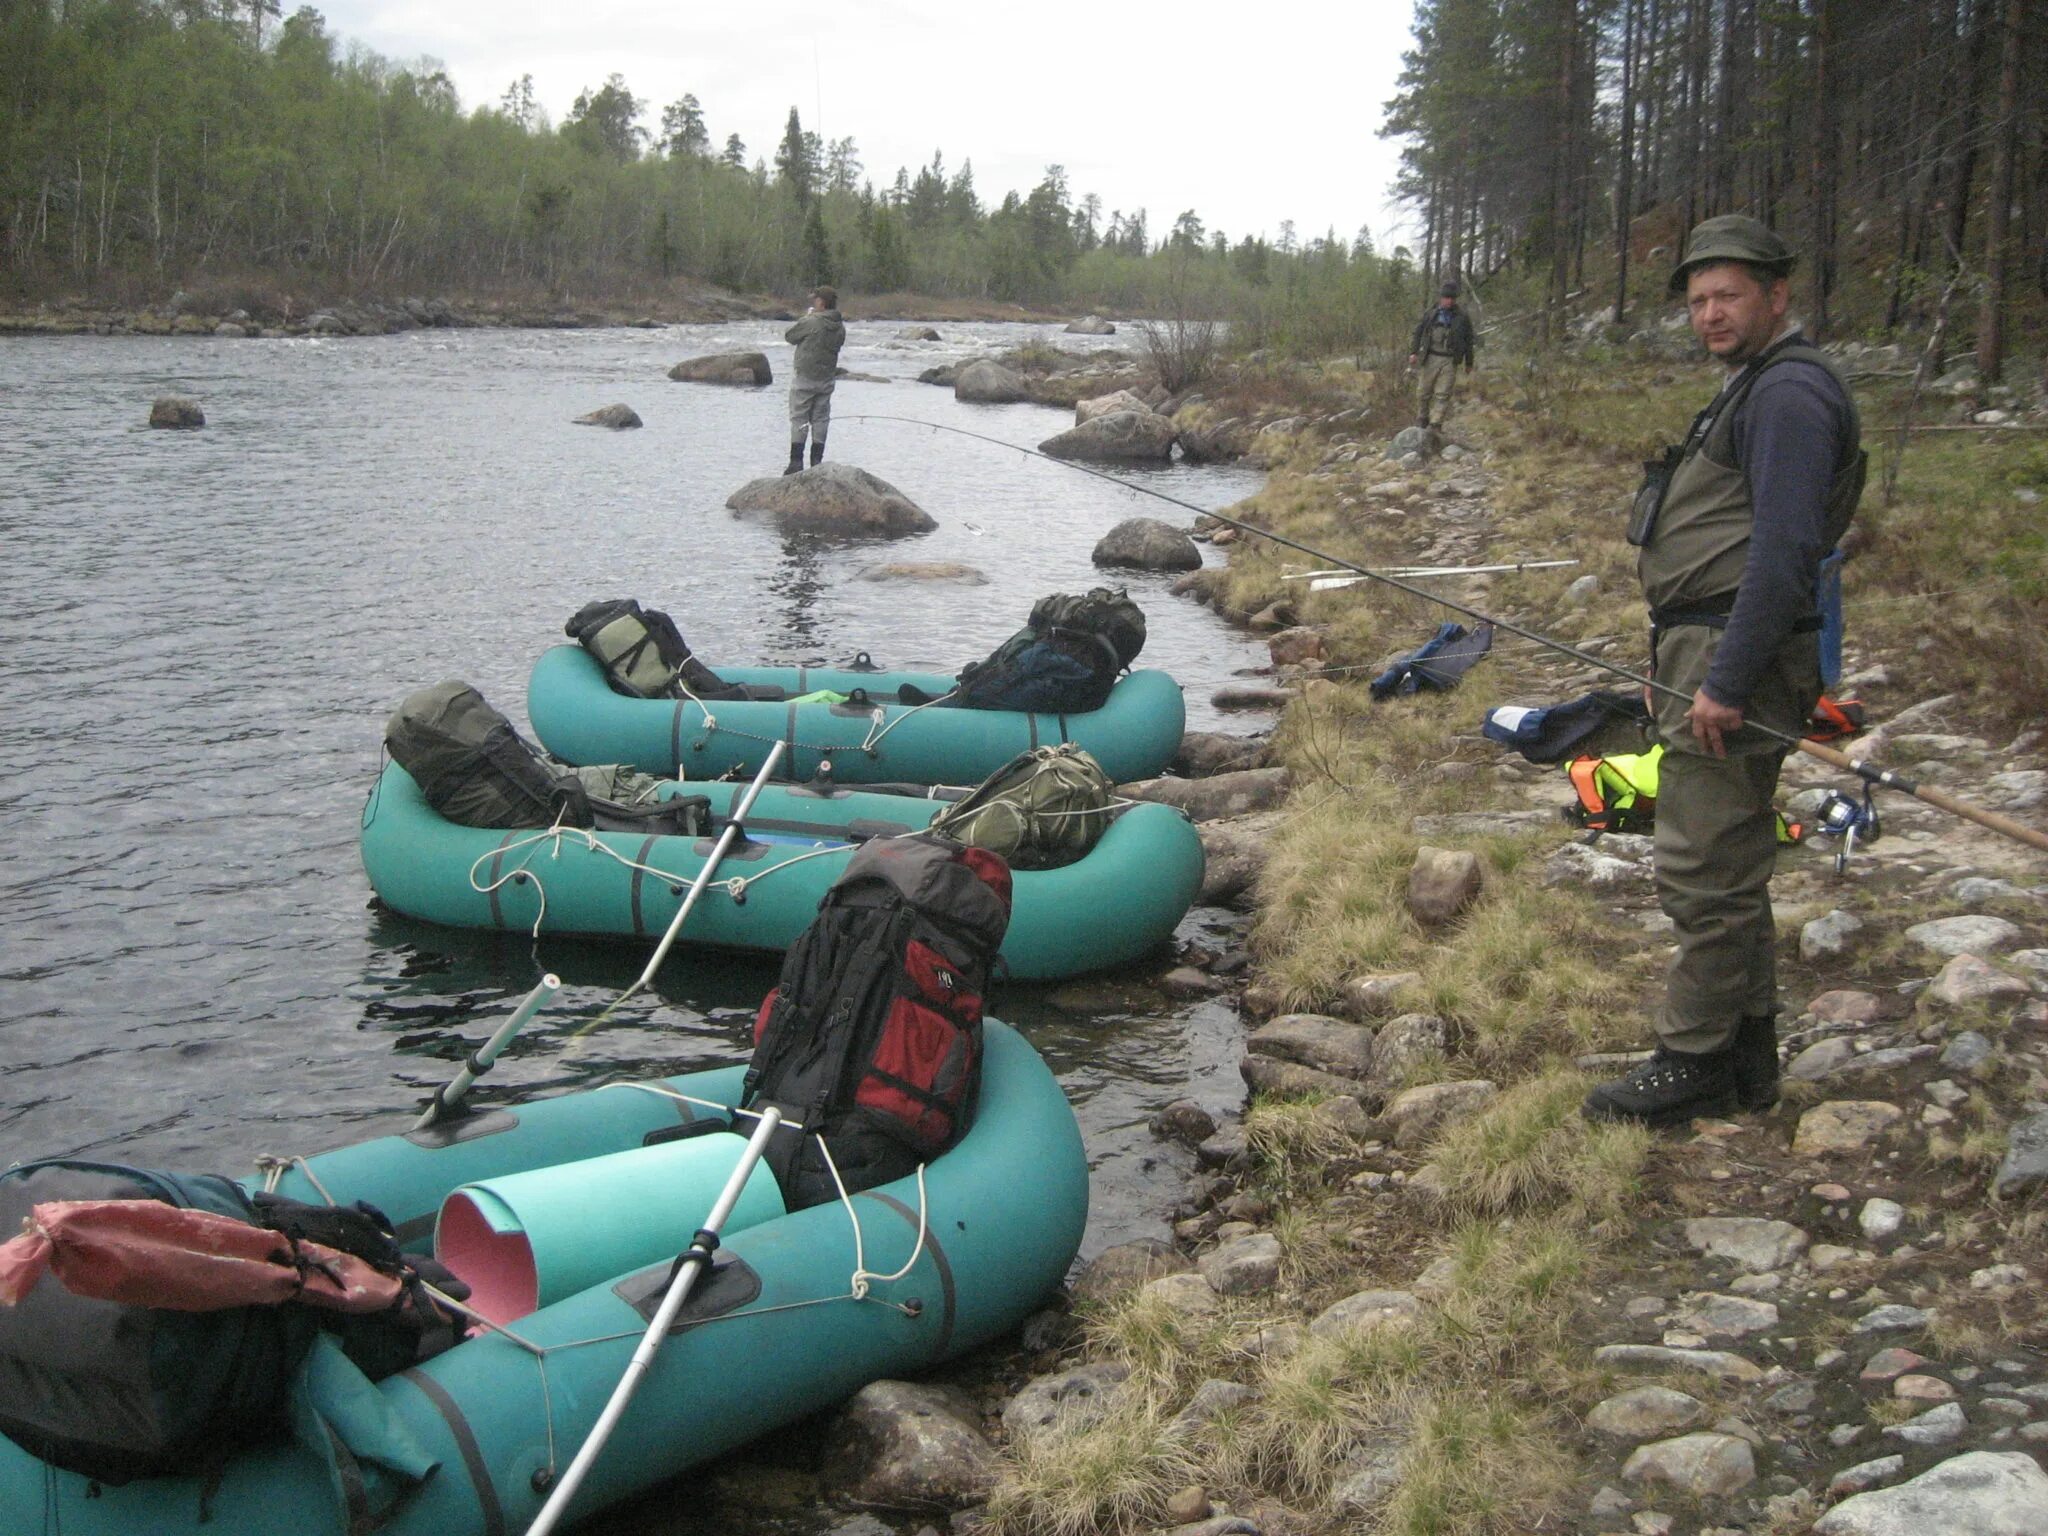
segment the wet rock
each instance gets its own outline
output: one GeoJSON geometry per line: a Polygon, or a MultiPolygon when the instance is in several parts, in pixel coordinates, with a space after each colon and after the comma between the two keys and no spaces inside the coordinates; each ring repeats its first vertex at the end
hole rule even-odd
{"type": "Polygon", "coordinates": [[[1382,1114],[1382,1121],[1392,1128],[1393,1143],[1404,1150],[1419,1146],[1446,1125],[1476,1113],[1498,1095],[1497,1085],[1483,1079],[1423,1085],[1405,1090],[1392,1099],[1382,1114]]]}
{"type": "Polygon", "coordinates": [[[1198,825],[1205,861],[1197,904],[1208,906],[1230,905],[1251,889],[1271,854],[1270,834],[1277,818],[1272,816],[1250,816],[1203,822],[1198,825]]]}
{"type": "Polygon", "coordinates": [[[1357,976],[1345,979],[1338,988],[1338,1006],[1345,1015],[1358,1020],[1382,1018],[1394,1011],[1402,994],[1409,988],[1421,984],[1421,974],[1414,971],[1357,976]]]}
{"type": "Polygon", "coordinates": [[[2035,1114],[2013,1125],[2008,1132],[2006,1153],[1992,1181],[1992,1193],[2000,1199],[2029,1195],[2048,1183],[2048,1112],[2035,1114]]]}
{"type": "Polygon", "coordinates": [[[1684,1221],[1681,1231],[1687,1245],[1710,1256],[1732,1260],[1745,1269],[1759,1273],[1781,1268],[1793,1262],[1808,1246],[1808,1236],[1803,1230],[1784,1221],[1755,1218],[1709,1217],[1684,1221]]]}
{"type": "Polygon", "coordinates": [[[630,406],[620,403],[616,403],[598,409],[574,419],[574,424],[583,424],[603,427],[614,430],[639,429],[643,424],[641,419],[630,406]]]}
{"type": "Polygon", "coordinates": [[[1896,1454],[1860,1463],[1836,1473],[1828,1485],[1828,1493],[1835,1498],[1861,1493],[1893,1481],[1903,1473],[1905,1466],[1905,1456],[1896,1454]]]}
{"type": "Polygon", "coordinates": [[[1483,870],[1476,855],[1468,850],[1450,850],[1424,846],[1418,849],[1408,880],[1407,901],[1410,914],[1426,927],[1447,924],[1479,897],[1483,886],[1483,870]]]}
{"type": "Polygon", "coordinates": [[[1616,1344],[1598,1347],[1594,1353],[1595,1363],[1624,1371],[1689,1373],[1731,1383],[1748,1383],[1760,1380],[1764,1374],[1761,1368],[1743,1356],[1725,1351],[1633,1344],[1616,1344]]]}
{"type": "Polygon", "coordinates": [[[1904,1208],[1896,1202],[1881,1198],[1873,1198],[1865,1202],[1858,1218],[1859,1227],[1867,1240],[1876,1241],[1896,1234],[1904,1224],[1904,1208]]]}
{"type": "Polygon", "coordinates": [[[1665,1483],[1694,1498],[1724,1497],[1740,1490],[1755,1480],[1755,1464],[1750,1444],[1734,1435],[1702,1432],[1640,1446],[1630,1457],[1621,1471],[1624,1480],[1665,1483]]]}
{"type": "Polygon", "coordinates": [[[980,586],[988,584],[988,577],[976,567],[957,562],[906,562],[879,563],[860,568],[853,579],[868,582],[912,581],[926,583],[980,586]]]}
{"type": "Polygon", "coordinates": [[[1110,463],[1162,462],[1169,461],[1178,435],[1171,418],[1154,413],[1119,412],[1100,416],[1041,441],[1038,451],[1057,459],[1110,463]]]}
{"type": "Polygon", "coordinates": [[[1335,1338],[1351,1331],[1389,1326],[1404,1327],[1422,1318],[1426,1312],[1423,1303],[1408,1291],[1370,1290],[1356,1293],[1337,1301],[1309,1322],[1308,1332],[1318,1338],[1335,1338]]]}
{"type": "Polygon", "coordinates": [[[1270,744],[1262,738],[1208,732],[1190,731],[1184,735],[1180,749],[1171,765],[1173,772],[1184,778],[1208,778],[1224,773],[1266,767],[1270,757],[1270,744]]]}
{"type": "Polygon", "coordinates": [[[1252,1092],[1285,1097],[1316,1097],[1354,1094],[1359,1086],[1354,1080],[1262,1055],[1246,1055],[1239,1063],[1240,1074],[1252,1092]]]}
{"type": "Polygon", "coordinates": [[[1074,1287],[1074,1295],[1081,1300],[1104,1300],[1160,1277],[1192,1270],[1192,1263],[1169,1244],[1149,1237],[1107,1248],[1091,1262],[1074,1287]]]}
{"type": "Polygon", "coordinates": [[[1854,935],[1862,931],[1864,923],[1852,913],[1838,909],[1803,924],[1800,937],[1801,958],[1809,961],[1840,956],[1846,952],[1854,935]]]}
{"type": "Polygon", "coordinates": [[[1979,1451],[1950,1458],[1905,1484],[1848,1498],[1814,1523],[1814,1536],[1983,1536],[2048,1536],[2048,1476],[2030,1455],[1979,1451]]]}
{"type": "Polygon", "coordinates": [[[1268,1233],[1258,1233],[1223,1244],[1200,1259],[1197,1268],[1219,1295],[1231,1296],[1251,1295],[1270,1290],[1278,1283],[1282,1253],[1278,1239],[1268,1233]]]}
{"type": "Polygon", "coordinates": [[[906,328],[898,333],[898,339],[907,341],[936,342],[942,339],[940,333],[928,326],[906,328]]]}
{"type": "Polygon", "coordinates": [[[1829,1101],[1805,1112],[1799,1122],[1791,1148],[1796,1155],[1817,1157],[1865,1151],[1904,1117],[1904,1110],[1886,1101],[1829,1101]]]}
{"type": "Polygon", "coordinates": [[[1422,1013],[1410,1013],[1398,1016],[1381,1029],[1375,1038],[1374,1059],[1368,1080],[1372,1087],[1384,1094],[1398,1090],[1417,1067],[1444,1058],[1450,1051],[1449,1027],[1441,1017],[1422,1013]]]}
{"type": "Polygon", "coordinates": [[[1882,1431],[1883,1436],[1921,1447],[1937,1447],[1953,1443],[1960,1438],[1968,1427],[1968,1420],[1960,1405],[1950,1401],[1902,1424],[1887,1426],[1882,1431]]]}
{"type": "Polygon", "coordinates": [[[749,482],[727,499],[728,508],[744,514],[759,512],[785,531],[844,537],[897,537],[926,532],[937,526],[932,518],[889,483],[852,465],[827,463],[792,474],[766,477],[749,482]]]}
{"type": "Polygon", "coordinates": [[[760,386],[772,383],[772,370],[765,354],[757,351],[736,351],[686,359],[670,369],[667,377],[673,381],[760,386]]]}
{"type": "Polygon", "coordinates": [[[1181,1142],[1190,1146],[1198,1146],[1215,1134],[1216,1127],[1213,1118],[1201,1105],[1190,1099],[1179,1099],[1168,1104],[1154,1114],[1148,1124],[1154,1135],[1181,1142]]]}
{"type": "Polygon", "coordinates": [[[2004,998],[2023,998],[2032,994],[2028,983],[1989,964],[1974,954],[1962,954],[1947,963],[1921,996],[1921,1006],[1963,1007],[2004,998]]]}
{"type": "Polygon", "coordinates": [[[1911,925],[1904,930],[1907,940],[1933,952],[1950,958],[2008,947],[2021,939],[2021,929],[2002,918],[1983,915],[1969,915],[1934,920],[1911,925]]]}
{"type": "Polygon", "coordinates": [[[1158,978],[1157,985],[1164,996],[1171,1000],[1185,1002],[1214,996],[1227,989],[1227,983],[1196,966],[1189,965],[1171,968],[1158,978]]]}
{"type": "Polygon", "coordinates": [[[1599,1403],[1586,1417],[1587,1428],[1616,1439],[1639,1442],[1689,1430],[1706,1420],[1709,1411],[1701,1401],[1685,1393],[1657,1385],[1624,1391],[1599,1403]]]}
{"type": "Polygon", "coordinates": [[[1003,1409],[1002,1422],[1012,1441],[1021,1441],[1057,1429],[1082,1429],[1102,1421],[1112,1409],[1122,1385],[1129,1376],[1129,1368],[1118,1362],[1103,1360],[1037,1378],[1027,1383],[1003,1409]]]}
{"type": "Polygon", "coordinates": [[[201,428],[206,424],[203,412],[197,402],[185,397],[173,396],[162,396],[153,401],[148,422],[152,428],[187,430],[201,428]]]}
{"type": "Polygon", "coordinates": [[[1185,531],[1156,518],[1134,517],[1117,524],[1097,542],[1092,553],[1093,562],[1098,566],[1161,570],[1196,570],[1203,564],[1199,550],[1185,531]]]}
{"type": "Polygon", "coordinates": [[[904,1509],[960,1508],[981,1501],[997,1479],[997,1455],[980,1430],[974,1403],[958,1390],[897,1381],[879,1381],[862,1388],[835,1418],[829,1431],[822,1482],[838,1498],[869,1507],[904,1509]]]}
{"type": "Polygon", "coordinates": [[[1111,335],[1116,333],[1116,325],[1100,316],[1091,314],[1069,322],[1064,329],[1066,333],[1085,335],[1111,335]]]}
{"type": "Polygon", "coordinates": [[[1077,426],[1106,415],[1128,412],[1144,415],[1153,414],[1151,407],[1142,398],[1128,390],[1118,390],[1111,393],[1080,400],[1076,406],[1075,422],[1077,426]]]}
{"type": "Polygon", "coordinates": [[[1674,1317],[1675,1326],[1714,1341],[1738,1340],[1776,1326],[1779,1320],[1779,1310],[1774,1304],[1743,1297],[1707,1293],[1693,1297],[1674,1317]]]}
{"type": "Polygon", "coordinates": [[[1257,1028],[1247,1039],[1250,1051],[1356,1080],[1365,1077],[1372,1063],[1374,1032],[1366,1026],[1316,1014],[1285,1014],[1257,1028]]]}
{"type": "Polygon", "coordinates": [[[956,399],[964,402],[1001,404],[1025,401],[1031,398],[1028,384],[1022,375],[992,360],[984,358],[972,360],[959,366],[953,382],[956,399]]]}
{"type": "Polygon", "coordinates": [[[1281,766],[1217,774],[1200,780],[1165,777],[1132,782],[1118,787],[1120,793],[1128,798],[1158,802],[1176,807],[1198,823],[1239,816],[1275,808],[1283,801],[1291,783],[1291,771],[1281,766]]]}

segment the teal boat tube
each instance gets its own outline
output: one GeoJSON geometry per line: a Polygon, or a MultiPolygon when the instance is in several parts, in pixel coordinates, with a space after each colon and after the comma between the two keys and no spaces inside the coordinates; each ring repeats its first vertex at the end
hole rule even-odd
{"type": "MultiPolygon", "coordinates": [[[[713,834],[700,839],[559,829],[490,830],[459,826],[440,817],[402,767],[387,763],[363,810],[360,851],[377,896],[400,913],[449,926],[658,940],[713,850],[717,828],[748,787],[737,783],[676,784],[669,793],[703,794],[711,800],[713,834]]],[[[1085,858],[1059,869],[1013,873],[1014,909],[1001,954],[1011,976],[1021,979],[1068,977],[1138,959],[1169,938],[1199,891],[1204,866],[1200,836],[1178,810],[1143,802],[1124,809],[1085,858]]],[[[729,849],[680,936],[680,942],[781,952],[808,926],[825,891],[843,870],[859,840],[921,830],[944,806],[935,800],[830,787],[765,785],[746,824],[751,837],[729,849]]]]}
{"type": "MultiPolygon", "coordinates": [[[[583,1519],[719,1454],[842,1400],[872,1380],[923,1370],[1014,1328],[1059,1283],[1078,1250],[1087,1211],[1087,1163],[1074,1115],[1048,1069],[1022,1037],[990,1021],[979,1114],[963,1141],[915,1176],[839,1201],[785,1214],[772,1188],[742,1208],[567,1515],[583,1519]]],[[[297,1439],[237,1455],[221,1472],[102,1485],[51,1467],[0,1438],[0,1531],[68,1536],[344,1536],[382,1514],[388,1536],[514,1536],[527,1529],[595,1421],[660,1303],[674,1252],[672,1230],[648,1241],[657,1257],[553,1301],[492,1331],[372,1386],[356,1376],[354,1412],[335,1428],[355,1452],[336,1465],[297,1439]],[[381,1457],[432,1473],[415,1486],[388,1470],[381,1457]]],[[[667,1219],[598,1163],[665,1149],[687,1130],[708,1122],[698,1179],[678,1174],[674,1198],[693,1203],[737,1162],[726,1124],[742,1073],[731,1068],[463,1115],[429,1131],[383,1138],[310,1158],[282,1175],[281,1192],[314,1202],[368,1200],[391,1215],[416,1250],[431,1241],[437,1215],[459,1191],[490,1185],[550,1225],[577,1211],[561,1194],[520,1202],[518,1188],[545,1196],[547,1183],[587,1191],[583,1219],[618,1228],[667,1219]]],[[[574,1233],[534,1231],[535,1255],[574,1253],[574,1233]]]]}
{"type": "Polygon", "coordinates": [[[1071,742],[1088,751],[1115,783],[1150,777],[1162,772],[1178,752],[1186,724],[1180,688],[1166,673],[1143,669],[1119,679],[1102,709],[1070,716],[898,704],[898,688],[907,682],[936,697],[953,688],[950,675],[816,668],[718,667],[721,678],[757,689],[781,689],[785,700],[704,701],[633,698],[613,691],[596,661],[578,646],[556,646],[543,653],[531,674],[527,711],[535,734],[551,755],[573,764],[628,763],[649,773],[701,781],[759,763],[766,743],[783,739],[787,777],[807,781],[829,760],[829,777],[846,782],[977,783],[1016,755],[1033,747],[1071,742]],[[787,702],[820,690],[860,696],[844,704],[787,702]]]}

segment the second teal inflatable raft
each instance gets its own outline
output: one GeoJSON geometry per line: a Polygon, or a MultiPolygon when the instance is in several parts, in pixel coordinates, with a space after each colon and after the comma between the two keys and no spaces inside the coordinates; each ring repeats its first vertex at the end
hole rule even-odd
{"type": "MultiPolygon", "coordinates": [[[[368,1200],[392,1217],[409,1248],[426,1249],[438,1222],[470,1260],[516,1283],[480,1286],[476,1301],[510,1308],[512,1293],[537,1276],[538,1309],[503,1321],[518,1339],[485,1332],[374,1385],[353,1374],[347,1414],[316,1429],[325,1457],[297,1438],[234,1456],[221,1470],[103,1485],[50,1466],[0,1438],[0,1532],[73,1536],[337,1536],[373,1528],[397,1536],[513,1536],[526,1530],[598,1415],[657,1309],[676,1254],[737,1162],[744,1138],[723,1126],[743,1075],[737,1067],[473,1113],[430,1131],[382,1138],[307,1159],[282,1176],[281,1192],[309,1202],[368,1200]],[[668,1201],[649,1201],[624,1169],[659,1161],[668,1201]],[[621,1265],[592,1282],[577,1265],[621,1265]],[[677,1139],[708,1118],[712,1134],[677,1139]]],[[[1047,1068],[1021,1036],[990,1021],[979,1113],[965,1138],[916,1177],[790,1214],[762,1169],[728,1228],[711,1275],[696,1288],[568,1514],[572,1523],[741,1444],[839,1402],[872,1380],[922,1371],[1015,1327],[1060,1281],[1079,1247],[1087,1209],[1087,1163],[1074,1115],[1047,1068]]]]}
{"type": "Polygon", "coordinates": [[[907,682],[936,697],[954,686],[949,675],[810,668],[718,667],[719,676],[730,682],[783,691],[790,699],[819,690],[862,695],[845,704],[758,699],[726,702],[634,698],[612,690],[597,662],[578,646],[555,646],[542,655],[531,674],[527,709],[535,734],[550,754],[573,765],[624,763],[658,775],[700,780],[758,766],[769,742],[785,741],[784,777],[810,780],[828,759],[832,779],[856,783],[974,784],[1031,747],[1071,742],[1092,754],[1114,783],[1147,778],[1162,772],[1179,750],[1186,721],[1180,687],[1164,672],[1142,670],[1119,679],[1101,710],[1068,715],[901,705],[898,688],[907,682]]]}
{"type": "MultiPolygon", "coordinates": [[[[502,831],[459,826],[440,817],[402,767],[388,763],[363,809],[361,853],[371,884],[385,904],[408,915],[453,926],[659,939],[712,850],[717,829],[748,786],[734,783],[677,785],[676,790],[710,798],[714,835],[700,839],[545,829],[502,831]]],[[[1178,810],[1150,803],[1131,806],[1115,819],[1085,858],[1059,869],[1014,872],[1014,907],[1001,955],[1010,975],[1022,979],[1067,977],[1137,959],[1168,939],[1198,893],[1204,862],[1199,835],[1178,810]]],[[[833,788],[766,785],[747,823],[751,839],[729,851],[681,933],[681,942],[780,952],[804,930],[860,840],[920,830],[944,807],[936,800],[833,788]]]]}

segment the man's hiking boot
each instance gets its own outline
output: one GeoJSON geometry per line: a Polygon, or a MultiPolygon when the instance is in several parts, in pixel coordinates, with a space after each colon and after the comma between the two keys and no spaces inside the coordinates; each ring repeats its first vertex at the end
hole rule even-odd
{"type": "Polygon", "coordinates": [[[824,441],[814,438],[810,444],[809,461],[811,467],[817,467],[824,460],[824,441]]]}
{"type": "Polygon", "coordinates": [[[1622,1078],[1596,1086],[1581,1106],[1584,1117],[1597,1121],[1636,1121],[1652,1126],[1674,1125],[1696,1117],[1730,1112],[1739,1100],[1733,1048],[1702,1055],[1675,1053],[1659,1047],[1653,1056],[1622,1078]]]}
{"type": "Polygon", "coordinates": [[[803,463],[804,445],[801,441],[791,444],[789,462],[782,473],[786,476],[798,473],[804,467],[803,463]]]}
{"type": "Polygon", "coordinates": [[[1739,1107],[1747,1112],[1768,1110],[1778,1102],[1780,1072],[1774,1014],[1743,1016],[1730,1051],[1739,1107]]]}
{"type": "Polygon", "coordinates": [[[1430,421],[1427,415],[1423,415],[1418,418],[1417,426],[1421,429],[1427,431],[1430,426],[1430,421]]]}

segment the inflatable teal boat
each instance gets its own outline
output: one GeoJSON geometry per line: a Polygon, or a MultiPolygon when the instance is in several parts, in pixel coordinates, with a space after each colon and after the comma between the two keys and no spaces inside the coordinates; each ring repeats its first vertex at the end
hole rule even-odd
{"type": "MultiPolygon", "coordinates": [[[[367,1200],[387,1213],[415,1252],[435,1243],[452,1269],[475,1276],[472,1305],[517,1337],[491,1330],[373,1385],[354,1373],[347,1412],[323,1420],[324,1456],[299,1437],[234,1456],[221,1470],[103,1485],[48,1465],[0,1438],[0,1530],[17,1536],[340,1536],[373,1528],[397,1536],[515,1536],[527,1528],[589,1431],[659,1306],[673,1263],[739,1161],[745,1138],[726,1125],[743,1073],[737,1067],[470,1113],[428,1131],[383,1138],[307,1159],[281,1176],[280,1192],[311,1202],[367,1200]]],[[[871,1380],[923,1370],[1013,1328],[1058,1285],[1079,1248],[1087,1209],[1087,1163],[1075,1119],[1051,1073],[1020,1035],[989,1021],[979,1114],[965,1138],[916,1177],[788,1214],[769,1174],[758,1168],[725,1232],[713,1271],[697,1285],[617,1429],[566,1513],[573,1522],[850,1395],[871,1380]]]]}
{"type": "Polygon", "coordinates": [[[647,772],[699,781],[758,765],[768,742],[786,741],[784,777],[811,780],[827,760],[832,779],[862,783],[973,784],[1032,747],[1070,742],[1088,751],[1115,783],[1160,774],[1178,752],[1186,724],[1179,686],[1166,673],[1142,669],[1120,678],[1101,710],[1069,715],[905,705],[896,700],[906,682],[935,697],[953,688],[948,675],[816,668],[716,667],[721,679],[759,690],[781,690],[786,698],[707,702],[629,697],[611,689],[598,662],[578,646],[557,646],[542,654],[529,680],[528,713],[535,734],[551,755],[573,764],[627,763],[647,772]],[[849,702],[789,702],[817,690],[848,694],[849,702]]]}
{"type": "MultiPolygon", "coordinates": [[[[718,831],[746,784],[676,784],[669,792],[707,795],[715,825],[705,838],[544,829],[490,830],[455,825],[436,813],[404,768],[388,763],[364,807],[360,848],[366,872],[380,899],[403,914],[453,926],[659,939],[712,851],[718,831]]],[[[1085,858],[1062,868],[1014,873],[1014,907],[1001,954],[1011,976],[1024,979],[1071,976],[1140,958],[1169,937],[1199,892],[1204,860],[1199,835],[1178,810],[1146,802],[1122,811],[1085,858]]],[[[680,942],[780,952],[803,931],[860,840],[921,830],[944,806],[935,800],[833,787],[767,785],[746,821],[748,839],[729,850],[681,933],[680,942]]]]}

